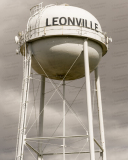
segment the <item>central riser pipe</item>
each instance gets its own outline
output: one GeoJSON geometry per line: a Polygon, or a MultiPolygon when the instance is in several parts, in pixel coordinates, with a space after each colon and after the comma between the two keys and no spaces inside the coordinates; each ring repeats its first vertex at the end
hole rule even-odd
{"type": "MultiPolygon", "coordinates": [[[[65,137],[65,103],[66,105],[65,100],[65,80],[63,80],[63,137],[65,137]]],[[[65,138],[63,138],[63,160],[65,160],[65,138]]]]}
{"type": "MultiPolygon", "coordinates": [[[[39,119],[39,137],[43,137],[43,129],[44,115],[44,103],[45,89],[45,77],[43,76],[41,76],[41,84],[40,99],[40,107],[39,116],[40,114],[39,119]]],[[[38,147],[39,149],[39,153],[42,155],[42,143],[39,143],[38,147]]],[[[43,160],[43,157],[41,156],[38,156],[38,160],[43,160]]]]}

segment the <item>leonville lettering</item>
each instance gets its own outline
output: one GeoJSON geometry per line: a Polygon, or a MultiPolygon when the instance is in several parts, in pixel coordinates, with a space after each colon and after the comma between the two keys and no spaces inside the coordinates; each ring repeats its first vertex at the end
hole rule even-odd
{"type": "Polygon", "coordinates": [[[51,20],[50,18],[50,23],[48,18],[46,18],[46,26],[53,26],[62,25],[66,25],[71,26],[69,25],[75,26],[79,26],[87,28],[98,31],[98,24],[91,21],[85,20],[87,19],[78,18],[72,17],[74,18],[68,17],[59,17],[61,18],[57,17],[53,17],[51,20]]]}

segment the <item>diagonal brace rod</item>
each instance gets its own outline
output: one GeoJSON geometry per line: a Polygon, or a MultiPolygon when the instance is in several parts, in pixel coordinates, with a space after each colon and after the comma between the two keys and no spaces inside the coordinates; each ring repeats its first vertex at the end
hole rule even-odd
{"type": "Polygon", "coordinates": [[[26,145],[38,155],[40,155],[38,151],[33,148],[30,144],[26,143],[26,145]]]}

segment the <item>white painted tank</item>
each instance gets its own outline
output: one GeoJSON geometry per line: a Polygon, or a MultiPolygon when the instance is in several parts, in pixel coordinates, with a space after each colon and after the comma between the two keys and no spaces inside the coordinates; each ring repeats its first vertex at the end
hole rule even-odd
{"type": "Polygon", "coordinates": [[[34,10],[33,15],[29,18],[27,26],[27,44],[31,43],[32,52],[35,58],[32,57],[32,66],[37,73],[45,75],[37,62],[38,61],[41,65],[50,78],[55,79],[62,79],[69,69],[78,56],[79,57],[75,64],[66,77],[66,80],[71,80],[80,78],[84,76],[84,69],[83,46],[84,38],[88,38],[89,63],[90,72],[94,70],[97,66],[101,58],[107,51],[107,44],[108,39],[102,32],[101,26],[96,18],[91,14],[85,10],[76,7],[65,5],[67,4],[61,5],[50,5],[43,8],[40,3],[40,5],[34,7],[31,11],[34,10]],[[37,60],[36,62],[35,57],[37,60]]]}

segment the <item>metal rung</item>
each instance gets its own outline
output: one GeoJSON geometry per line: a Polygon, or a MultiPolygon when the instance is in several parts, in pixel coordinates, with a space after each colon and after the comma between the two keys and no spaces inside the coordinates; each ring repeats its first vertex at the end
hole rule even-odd
{"type": "MultiPolygon", "coordinates": [[[[81,151],[83,152],[79,151],[81,152],[68,152],[64,154],[78,154],[91,153],[88,151],[81,151]]],[[[42,156],[53,155],[59,155],[64,153],[45,153],[43,154],[42,155],[42,156]]],[[[94,152],[101,152],[98,150],[96,151],[94,152]]]]}
{"type": "Polygon", "coordinates": [[[28,141],[26,140],[31,141],[43,140],[52,139],[57,139],[70,138],[74,138],[79,137],[77,138],[84,137],[88,137],[88,135],[73,135],[71,136],[63,136],[49,137],[41,137],[27,138],[24,140],[28,141]]]}

